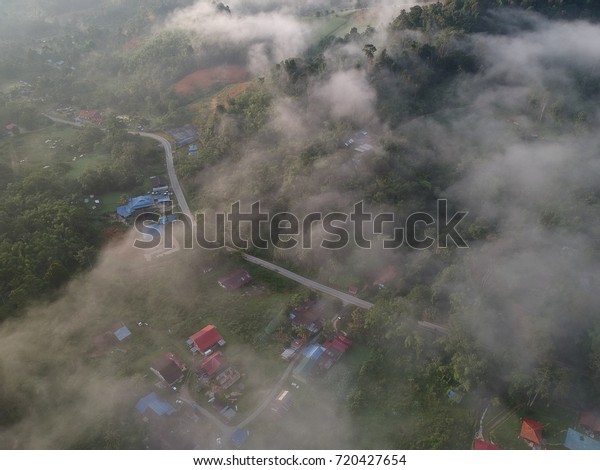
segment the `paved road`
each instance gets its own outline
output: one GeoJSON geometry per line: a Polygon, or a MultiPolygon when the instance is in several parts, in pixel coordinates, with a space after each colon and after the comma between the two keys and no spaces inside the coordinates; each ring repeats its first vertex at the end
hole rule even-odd
{"type": "Polygon", "coordinates": [[[254,264],[259,265],[295,281],[307,287],[335,297],[341,300],[346,304],[354,305],[362,308],[369,309],[373,307],[372,303],[363,300],[346,293],[339,291],[299,275],[279,266],[269,262],[244,253],[242,255],[244,259],[254,264]]]}
{"type": "Polygon", "coordinates": [[[240,423],[238,425],[239,428],[243,428],[247,426],[263,412],[267,407],[275,398],[279,392],[280,392],[289,376],[296,365],[297,360],[303,356],[301,354],[297,354],[296,358],[292,360],[284,372],[280,379],[273,387],[268,395],[258,407],[245,419],[240,423]]]}
{"type": "MultiPolygon", "coordinates": [[[[165,152],[167,169],[172,188],[182,212],[187,215],[191,220],[192,215],[177,177],[174,166],[173,153],[170,142],[165,138],[157,134],[147,132],[127,131],[133,135],[138,135],[158,141],[162,146],[165,152]]],[[[68,120],[48,114],[42,114],[46,117],[55,122],[81,128],[86,124],[84,123],[68,120]]]]}
{"type": "MultiPolygon", "coordinates": [[[[243,252],[242,257],[247,261],[270,270],[312,289],[340,299],[344,303],[367,309],[373,308],[373,304],[343,292],[334,289],[317,282],[294,273],[282,267],[243,252]]],[[[131,131],[130,133],[153,139],[162,144],[165,153],[167,168],[171,186],[181,209],[193,221],[192,215],[177,177],[174,166],[172,148],[168,140],[161,136],[153,133],[131,131]]],[[[277,383],[273,387],[263,402],[247,417],[236,427],[241,428],[246,427],[264,411],[280,391],[295,366],[296,361],[292,361],[288,366],[277,383]]],[[[235,428],[222,422],[213,414],[189,398],[182,399],[204,416],[209,419],[222,431],[225,442],[229,439],[235,428]]],[[[53,121],[82,128],[83,124],[66,120],[49,115],[44,115],[53,121]]],[[[429,329],[433,329],[444,334],[444,328],[432,324],[418,325],[429,329]]]]}
{"type": "Polygon", "coordinates": [[[236,428],[228,425],[224,423],[219,419],[215,415],[208,411],[190,398],[185,398],[181,397],[182,401],[190,405],[194,411],[199,413],[208,419],[219,429],[222,434],[222,438],[226,441],[229,439],[234,432],[236,428]]]}
{"type": "Polygon", "coordinates": [[[129,132],[132,134],[138,134],[143,137],[151,138],[162,144],[165,153],[168,175],[171,183],[171,187],[175,195],[180,208],[184,214],[188,216],[192,221],[192,215],[177,177],[174,166],[173,153],[170,142],[165,138],[157,134],[145,132],[129,132]]]}

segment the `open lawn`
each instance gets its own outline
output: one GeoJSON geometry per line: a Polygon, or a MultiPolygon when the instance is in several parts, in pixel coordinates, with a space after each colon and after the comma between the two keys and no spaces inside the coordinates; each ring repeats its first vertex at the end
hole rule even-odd
{"type": "Polygon", "coordinates": [[[316,17],[304,17],[303,19],[313,28],[314,34],[314,40],[317,41],[330,35],[342,37],[349,32],[352,26],[354,16],[359,10],[349,10],[331,15],[316,17]]]}
{"type": "Polygon", "coordinates": [[[75,161],[68,162],[71,168],[69,174],[71,176],[75,178],[80,177],[83,173],[89,169],[93,169],[99,167],[103,164],[109,161],[110,157],[108,154],[100,153],[87,153],[83,158],[79,158],[75,161]]]}
{"type": "Polygon", "coordinates": [[[550,449],[560,449],[565,439],[567,428],[576,426],[578,419],[578,412],[555,404],[547,405],[539,403],[530,410],[524,411],[524,415],[537,421],[544,425],[544,430],[543,437],[545,442],[545,446],[550,449]]]}
{"type": "Polygon", "coordinates": [[[502,405],[490,408],[484,421],[484,437],[488,438],[504,449],[529,449],[528,445],[518,437],[521,429],[521,418],[526,417],[537,421],[544,425],[543,438],[547,447],[551,449],[562,448],[567,428],[576,424],[577,415],[575,411],[556,405],[547,406],[542,404],[537,404],[532,408],[523,407],[510,409],[502,405]]]}
{"type": "Polygon", "coordinates": [[[530,449],[518,436],[521,428],[521,411],[517,408],[509,408],[502,405],[489,408],[484,421],[484,438],[488,439],[503,449],[530,449]]]}
{"type": "Polygon", "coordinates": [[[62,163],[69,166],[69,176],[78,177],[87,169],[99,167],[109,159],[109,155],[101,153],[90,153],[80,158],[80,154],[75,147],[78,129],[66,125],[54,124],[42,129],[7,138],[0,140],[0,159],[9,164],[16,172],[20,169],[29,169],[62,163]]]}
{"type": "Polygon", "coordinates": [[[113,214],[118,206],[121,205],[121,200],[122,192],[112,192],[102,195],[98,196],[100,203],[97,208],[98,212],[102,214],[113,214]]]}
{"type": "Polygon", "coordinates": [[[302,18],[313,28],[313,40],[318,41],[328,36],[343,37],[350,32],[353,27],[357,28],[359,32],[363,33],[368,26],[376,27],[378,21],[377,12],[367,9],[353,9],[351,10],[341,11],[336,13],[319,17],[314,16],[302,18]]]}

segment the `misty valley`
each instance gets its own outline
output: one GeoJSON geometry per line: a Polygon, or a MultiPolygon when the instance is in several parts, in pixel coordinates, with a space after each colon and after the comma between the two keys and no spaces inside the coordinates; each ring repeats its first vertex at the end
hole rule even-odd
{"type": "Polygon", "coordinates": [[[600,4],[585,0],[314,0],[279,2],[271,0],[94,0],[4,0],[0,7],[0,450],[60,449],[265,450],[294,449],[403,450],[600,450],[600,133],[600,4]]]}

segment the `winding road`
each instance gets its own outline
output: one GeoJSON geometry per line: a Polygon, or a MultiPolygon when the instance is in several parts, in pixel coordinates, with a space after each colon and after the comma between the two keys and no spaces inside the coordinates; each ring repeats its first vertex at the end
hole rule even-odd
{"type": "MultiPolygon", "coordinates": [[[[182,400],[192,407],[195,411],[211,421],[222,433],[224,439],[228,440],[236,429],[246,427],[264,411],[280,391],[294,368],[296,362],[294,359],[288,366],[277,383],[272,388],[261,404],[249,415],[235,427],[225,424],[214,415],[190,398],[182,398],[182,400]]],[[[243,258],[249,262],[270,270],[312,289],[339,299],[345,304],[367,309],[372,308],[374,304],[337,290],[310,279],[304,277],[277,265],[245,253],[242,253],[243,258]]],[[[152,139],[160,143],[164,149],[168,174],[172,189],[182,212],[194,221],[177,176],[175,171],[172,146],[168,140],[162,136],[154,133],[130,131],[128,133],[152,139]]],[[[67,120],[44,113],[44,116],[55,122],[77,127],[84,127],[84,123],[67,120]]],[[[434,330],[441,334],[447,334],[447,330],[440,326],[425,322],[419,322],[420,327],[430,330],[434,330]]]]}
{"type": "MultiPolygon", "coordinates": [[[[249,262],[270,270],[312,289],[339,299],[345,304],[354,305],[361,308],[368,309],[372,308],[373,304],[346,293],[337,290],[310,279],[304,277],[275,264],[244,253],[242,255],[245,260],[249,262]]],[[[165,154],[167,169],[172,189],[182,212],[193,221],[192,213],[187,202],[175,171],[172,146],[168,140],[162,136],[154,133],[145,132],[129,131],[130,134],[137,135],[155,140],[161,144],[164,150],[165,154]]],[[[47,114],[43,115],[55,122],[78,127],[83,127],[83,123],[63,119],[47,114]]]]}
{"type": "Polygon", "coordinates": [[[175,195],[181,211],[193,221],[192,215],[177,177],[174,166],[173,151],[170,142],[165,138],[157,134],[145,132],[136,132],[130,131],[129,134],[134,134],[153,139],[161,144],[165,152],[166,164],[169,178],[171,183],[171,187],[175,195]]]}
{"type": "MultiPolygon", "coordinates": [[[[269,262],[244,253],[243,257],[249,262],[266,268],[310,288],[338,298],[346,304],[351,304],[366,309],[371,308],[373,304],[334,289],[294,273],[286,269],[269,262]]],[[[174,168],[173,150],[169,141],[162,136],[154,133],[130,131],[128,133],[152,139],[160,143],[164,149],[168,174],[172,189],[182,212],[188,216],[193,222],[193,218],[174,168]]],[[[243,428],[247,426],[263,412],[277,395],[294,368],[295,361],[291,361],[277,383],[273,387],[261,404],[236,427],[243,428]]],[[[198,413],[209,419],[222,432],[225,439],[229,438],[236,428],[222,422],[217,417],[190,398],[181,399],[187,403],[198,413]]],[[[48,114],[43,115],[55,122],[76,127],[84,127],[83,123],[67,120],[48,114]]]]}

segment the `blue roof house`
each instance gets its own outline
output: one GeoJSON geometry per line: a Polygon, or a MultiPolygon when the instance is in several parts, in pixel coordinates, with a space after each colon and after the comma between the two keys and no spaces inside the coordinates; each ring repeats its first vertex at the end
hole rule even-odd
{"type": "Polygon", "coordinates": [[[173,406],[166,402],[162,401],[157,397],[156,393],[153,392],[139,400],[136,405],[136,410],[142,414],[146,415],[150,411],[154,413],[154,415],[159,416],[171,415],[177,411],[173,406]]]}
{"type": "Polygon", "coordinates": [[[231,440],[234,445],[238,448],[242,446],[245,443],[249,436],[249,431],[237,428],[232,435],[231,440]]]}
{"type": "Polygon", "coordinates": [[[600,450],[600,441],[594,439],[584,434],[578,432],[571,428],[569,428],[565,439],[564,446],[569,449],[574,450],[600,450]]]}
{"type": "Polygon", "coordinates": [[[313,344],[306,347],[303,352],[303,355],[311,360],[315,361],[325,352],[325,348],[318,344],[313,344]]]}
{"type": "Polygon", "coordinates": [[[153,207],[154,205],[154,200],[153,196],[144,195],[129,199],[126,205],[117,207],[117,214],[122,217],[126,219],[130,217],[140,210],[153,207]]]}
{"type": "Polygon", "coordinates": [[[114,333],[115,337],[120,341],[122,341],[126,338],[131,335],[131,331],[125,326],[120,327],[122,328],[117,329],[114,333]]]}
{"type": "Polygon", "coordinates": [[[169,195],[151,196],[153,195],[143,195],[128,199],[128,204],[117,207],[116,211],[119,216],[125,219],[127,219],[146,209],[152,209],[157,207],[157,205],[168,205],[172,203],[172,201],[169,195]]]}
{"type": "Polygon", "coordinates": [[[306,383],[314,370],[318,359],[319,359],[326,350],[325,348],[318,344],[311,344],[304,349],[302,353],[304,356],[298,365],[293,371],[293,377],[298,380],[306,383]]]}

